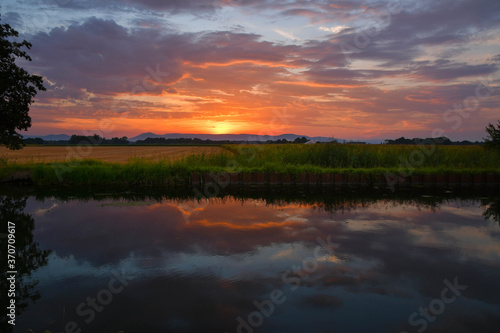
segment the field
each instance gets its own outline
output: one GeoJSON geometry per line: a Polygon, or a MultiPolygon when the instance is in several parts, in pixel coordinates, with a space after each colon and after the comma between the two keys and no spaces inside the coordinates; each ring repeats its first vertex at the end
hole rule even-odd
{"type": "Polygon", "coordinates": [[[62,162],[77,159],[89,158],[107,162],[114,162],[123,163],[127,162],[132,158],[141,158],[153,160],[168,159],[176,160],[187,155],[204,153],[208,154],[220,152],[225,149],[219,147],[205,146],[92,146],[28,146],[21,150],[13,151],[2,146],[0,149],[0,158],[6,159],[10,162],[24,163],[29,162],[62,162]]]}
{"type": "Polygon", "coordinates": [[[0,182],[26,178],[30,179],[36,184],[134,184],[157,185],[164,184],[166,180],[184,182],[188,181],[193,173],[272,173],[296,175],[300,173],[331,174],[361,174],[370,178],[390,174],[399,177],[407,177],[413,175],[444,174],[477,175],[500,174],[500,153],[477,146],[431,146],[385,145],[321,144],[310,145],[296,144],[285,145],[228,145],[220,147],[176,147],[168,146],[102,147],[81,147],[81,155],[77,154],[79,147],[28,147],[19,152],[11,152],[0,159],[0,182]],[[68,155],[68,149],[74,153],[68,155]]]}

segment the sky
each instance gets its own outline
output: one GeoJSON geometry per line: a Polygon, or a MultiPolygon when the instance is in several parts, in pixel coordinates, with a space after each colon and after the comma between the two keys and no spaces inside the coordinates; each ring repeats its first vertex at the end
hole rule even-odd
{"type": "Polygon", "coordinates": [[[431,137],[446,136],[454,140],[483,140],[486,125],[500,120],[500,0],[393,0],[389,1],[365,0],[96,0],[3,0],[0,10],[1,23],[8,23],[20,32],[20,37],[32,43],[31,62],[18,62],[31,73],[43,76],[47,91],[38,94],[29,112],[33,123],[27,135],[70,134],[89,135],[95,133],[108,137],[134,136],[144,132],[277,135],[287,133],[357,140],[379,140],[402,137],[431,137]]]}

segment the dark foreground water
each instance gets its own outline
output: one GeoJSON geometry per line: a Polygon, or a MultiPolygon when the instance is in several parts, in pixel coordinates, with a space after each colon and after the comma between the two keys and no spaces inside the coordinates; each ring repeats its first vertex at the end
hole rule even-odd
{"type": "Polygon", "coordinates": [[[144,193],[117,190],[76,192],[67,189],[39,192],[32,189],[12,188],[0,192],[2,234],[2,332],[222,332],[497,332],[500,325],[500,196],[487,192],[471,193],[416,191],[404,193],[369,192],[365,190],[325,191],[298,189],[237,191],[197,202],[188,193],[175,195],[151,190],[144,193]],[[14,222],[16,231],[16,312],[15,327],[6,323],[9,283],[6,278],[7,221],[14,222]]]}

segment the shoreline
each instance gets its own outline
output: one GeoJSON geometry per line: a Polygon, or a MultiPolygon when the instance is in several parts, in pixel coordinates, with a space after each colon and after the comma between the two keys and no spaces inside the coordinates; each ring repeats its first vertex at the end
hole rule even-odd
{"type": "Polygon", "coordinates": [[[21,167],[1,172],[0,184],[28,184],[40,186],[65,185],[105,185],[150,186],[157,185],[202,187],[211,185],[220,187],[261,185],[276,186],[298,185],[313,186],[332,186],[336,187],[349,186],[374,187],[481,187],[496,188],[500,187],[500,169],[494,170],[489,169],[449,170],[445,172],[440,168],[430,169],[420,172],[416,172],[405,177],[401,176],[393,169],[338,169],[333,172],[328,171],[322,172],[281,172],[249,171],[231,172],[224,170],[199,172],[193,171],[166,172],[164,176],[152,175],[147,173],[147,169],[141,170],[136,168],[135,172],[144,175],[138,178],[136,173],[127,178],[127,170],[118,171],[115,165],[110,164],[112,177],[109,172],[91,175],[85,166],[74,166],[58,179],[57,174],[58,170],[44,164],[42,168],[36,165],[25,168],[21,167]]]}
{"type": "MultiPolygon", "coordinates": [[[[372,187],[389,186],[414,186],[419,187],[424,186],[451,186],[468,187],[472,186],[483,187],[498,187],[500,184],[500,173],[494,174],[416,174],[406,177],[400,177],[395,181],[389,178],[384,174],[365,174],[361,173],[357,174],[347,173],[325,173],[321,174],[315,173],[283,174],[275,173],[229,173],[228,185],[293,185],[326,186],[367,186],[372,187]]],[[[204,174],[194,173],[190,179],[190,184],[194,186],[202,186],[208,184],[216,184],[226,181],[218,179],[211,174],[204,174]]]]}

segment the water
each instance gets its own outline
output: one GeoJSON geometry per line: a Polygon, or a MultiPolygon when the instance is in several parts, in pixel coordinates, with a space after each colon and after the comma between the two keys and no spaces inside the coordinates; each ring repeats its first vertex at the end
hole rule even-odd
{"type": "MultiPolygon", "coordinates": [[[[494,193],[465,193],[418,191],[394,193],[347,190],[342,192],[309,190],[268,190],[237,191],[199,202],[186,195],[149,190],[145,193],[115,190],[78,192],[62,189],[41,193],[31,189],[2,190],[0,215],[4,225],[7,219],[16,223],[18,289],[31,286],[17,296],[18,312],[15,328],[6,324],[3,312],[2,332],[277,332],[496,332],[500,326],[500,197],[494,193]]],[[[2,306],[5,300],[7,284],[2,279],[2,306]]]]}

